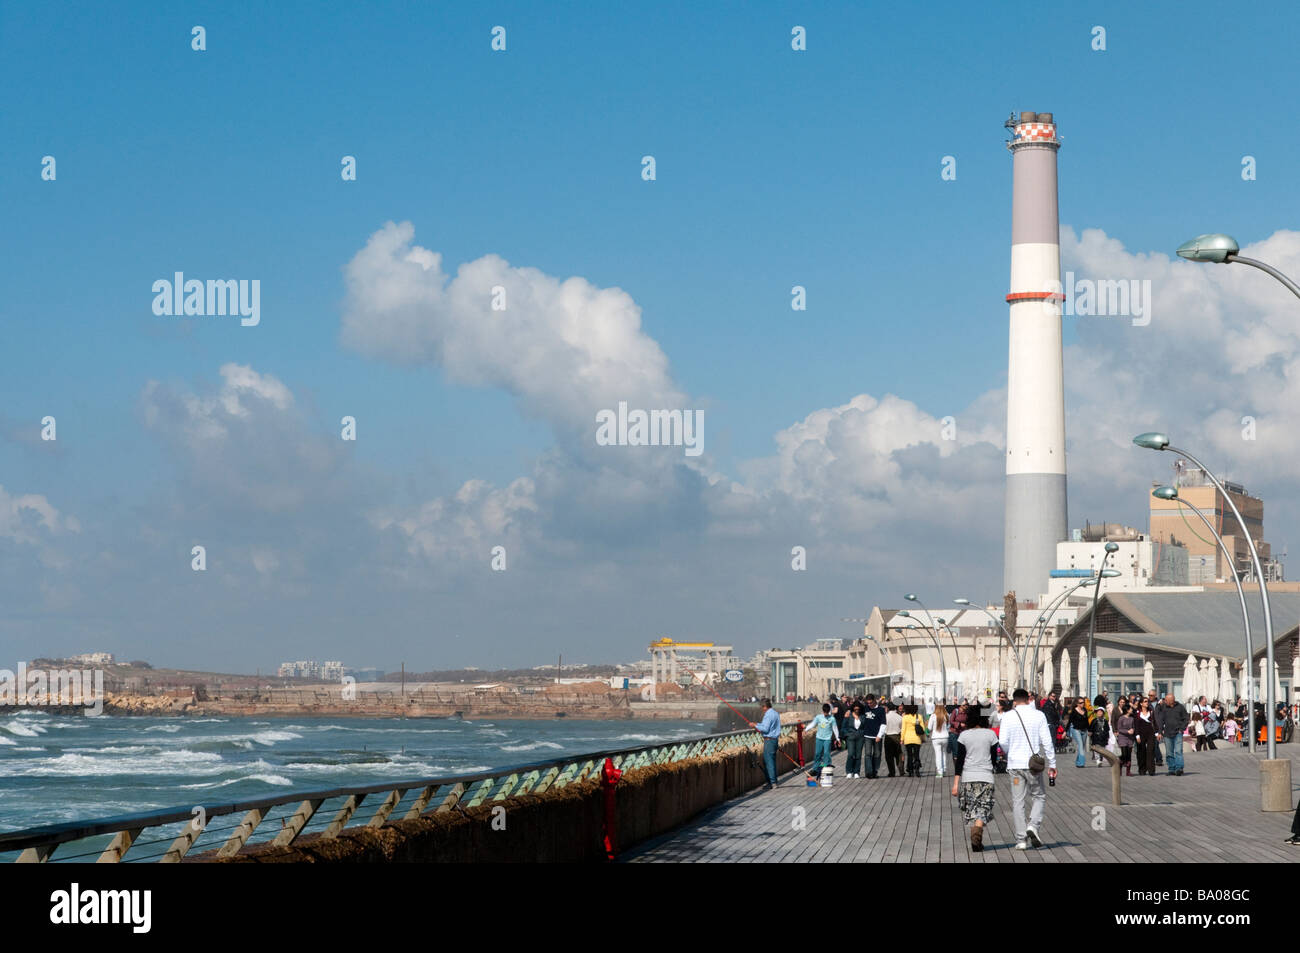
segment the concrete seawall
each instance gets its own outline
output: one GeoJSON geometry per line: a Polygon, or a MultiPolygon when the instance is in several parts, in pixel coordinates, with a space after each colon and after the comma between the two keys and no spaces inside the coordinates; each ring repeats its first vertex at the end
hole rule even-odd
{"type": "MultiPolygon", "coordinates": [[[[210,854],[187,858],[185,862],[254,863],[562,862],[604,861],[604,794],[597,780],[530,795],[390,823],[378,828],[345,829],[337,837],[307,836],[286,847],[259,845],[220,861],[210,854]]],[[[709,808],[762,786],[765,781],[760,748],[749,749],[626,771],[616,788],[617,842],[620,850],[675,829],[709,808]]],[[[804,737],[805,762],[812,757],[814,741],[811,735],[804,737]]],[[[782,743],[785,754],[797,759],[794,739],[782,743]]],[[[778,769],[784,776],[792,763],[778,753],[778,769]]],[[[802,784],[798,774],[784,783],[802,784]]]]}

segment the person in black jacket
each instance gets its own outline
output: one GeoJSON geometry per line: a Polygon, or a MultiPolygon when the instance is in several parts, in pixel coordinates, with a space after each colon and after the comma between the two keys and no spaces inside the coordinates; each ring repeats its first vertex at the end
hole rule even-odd
{"type": "Polygon", "coordinates": [[[1089,741],[1089,720],[1085,700],[1081,697],[1075,700],[1075,704],[1069,715],[1069,730],[1076,746],[1076,767],[1080,768],[1085,767],[1089,741]]]}
{"type": "Polygon", "coordinates": [[[1152,710],[1149,700],[1144,698],[1139,701],[1138,709],[1133,714],[1133,726],[1135,734],[1136,752],[1140,775],[1155,775],[1154,754],[1157,743],[1156,715],[1152,710]]]}
{"type": "Polygon", "coordinates": [[[860,779],[860,762],[865,740],[869,731],[873,731],[872,724],[865,721],[863,707],[859,704],[854,704],[851,711],[843,720],[840,736],[845,745],[847,757],[845,769],[846,779],[860,779]]]}
{"type": "Polygon", "coordinates": [[[1157,709],[1156,719],[1157,723],[1158,740],[1163,740],[1165,751],[1165,758],[1168,774],[1181,776],[1183,772],[1183,756],[1182,752],[1183,732],[1189,723],[1189,715],[1184,706],[1178,702],[1173,694],[1169,692],[1157,709]]]}

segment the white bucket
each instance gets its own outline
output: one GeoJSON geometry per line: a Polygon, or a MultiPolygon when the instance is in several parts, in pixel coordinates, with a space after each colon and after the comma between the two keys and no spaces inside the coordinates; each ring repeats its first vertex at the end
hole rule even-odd
{"type": "Polygon", "coordinates": [[[826,766],[821,769],[820,776],[820,785],[823,787],[831,787],[833,782],[833,766],[826,766]]]}

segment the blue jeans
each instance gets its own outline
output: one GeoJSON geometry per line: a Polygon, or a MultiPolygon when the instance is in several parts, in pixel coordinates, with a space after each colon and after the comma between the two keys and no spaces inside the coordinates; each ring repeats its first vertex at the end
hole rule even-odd
{"type": "Polygon", "coordinates": [[[1165,760],[1168,773],[1172,774],[1183,769],[1184,765],[1182,750],[1183,737],[1180,733],[1172,736],[1166,736],[1163,740],[1165,751],[1165,760]]]}
{"type": "Polygon", "coordinates": [[[868,737],[864,742],[864,749],[862,759],[863,772],[869,777],[876,777],[883,755],[883,741],[868,737]]]}
{"type": "Polygon", "coordinates": [[[1086,761],[1089,744],[1087,733],[1080,729],[1071,728],[1070,733],[1076,745],[1076,767],[1082,767],[1086,765],[1086,761]]]}
{"type": "Polygon", "coordinates": [[[831,764],[832,738],[825,739],[817,738],[816,740],[814,761],[810,773],[816,774],[820,768],[831,764]]]}
{"type": "Polygon", "coordinates": [[[769,784],[777,784],[776,754],[777,754],[779,740],[775,738],[763,738],[763,760],[769,784]]]}

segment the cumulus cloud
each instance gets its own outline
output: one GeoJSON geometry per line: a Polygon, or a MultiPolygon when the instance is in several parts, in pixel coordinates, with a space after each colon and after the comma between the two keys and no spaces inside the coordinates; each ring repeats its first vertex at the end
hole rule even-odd
{"type": "Polygon", "coordinates": [[[461,265],[451,277],[443,269],[441,255],[413,244],[413,225],[389,223],[373,235],[344,269],[347,292],[340,335],[344,345],[364,355],[407,364],[427,364],[441,367],[455,382],[502,388],[516,397],[523,413],[545,419],[568,448],[578,452],[594,446],[595,413],[626,400],[630,407],[682,409],[689,406],[687,399],[672,383],[664,351],[641,329],[641,311],[629,295],[617,288],[598,288],[579,276],[560,280],[529,267],[516,267],[494,254],[461,265]],[[494,299],[504,294],[504,310],[493,310],[494,299]]]}

